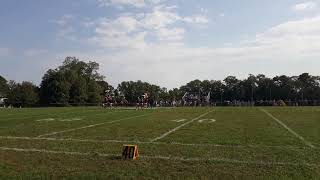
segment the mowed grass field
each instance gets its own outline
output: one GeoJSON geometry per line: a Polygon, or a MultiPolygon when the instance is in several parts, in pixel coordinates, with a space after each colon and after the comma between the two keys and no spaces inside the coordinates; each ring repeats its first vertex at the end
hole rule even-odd
{"type": "Polygon", "coordinates": [[[103,109],[99,107],[79,108],[50,108],[28,109],[0,109],[0,179],[137,179],[320,179],[320,107],[291,107],[221,108],[165,108],[144,110],[108,109],[103,109]],[[140,156],[136,161],[121,160],[121,152],[123,144],[134,144],[138,145],[140,156]]]}

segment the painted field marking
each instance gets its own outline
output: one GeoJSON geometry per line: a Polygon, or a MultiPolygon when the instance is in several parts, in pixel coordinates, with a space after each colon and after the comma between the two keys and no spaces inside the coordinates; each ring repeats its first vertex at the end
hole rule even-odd
{"type": "Polygon", "coordinates": [[[158,140],[162,139],[172,133],[189,124],[207,115],[211,112],[214,110],[212,110],[210,111],[205,113],[185,123],[163,134],[162,135],[151,140],[151,142],[154,142],[158,140]]]}
{"type": "Polygon", "coordinates": [[[216,120],[214,119],[202,119],[198,120],[199,123],[203,123],[204,121],[208,121],[210,123],[216,122],[216,120]]]}
{"type": "Polygon", "coordinates": [[[72,118],[68,119],[56,118],[48,118],[44,119],[36,120],[38,122],[48,122],[55,121],[64,122],[79,121],[83,120],[83,118],[72,118]]]}
{"type": "Polygon", "coordinates": [[[113,113],[123,112],[123,110],[110,110],[112,111],[108,111],[100,113],[94,114],[94,116],[98,116],[105,115],[113,113]]]}
{"type": "MultiPolygon", "coordinates": [[[[22,117],[18,118],[20,117],[11,117],[4,120],[4,121],[15,120],[23,120],[32,118],[37,117],[45,116],[50,115],[66,115],[76,113],[89,113],[87,112],[93,113],[95,111],[100,112],[100,109],[90,109],[92,110],[81,111],[77,112],[68,110],[68,111],[57,112],[55,113],[43,114],[39,114],[29,115],[22,117]]],[[[95,114],[93,115],[97,116],[104,115],[117,112],[121,112],[119,111],[109,111],[107,112],[103,112],[95,114]]],[[[17,115],[24,115],[22,114],[14,114],[17,115]]]]}
{"type": "Polygon", "coordinates": [[[80,121],[84,119],[82,118],[73,118],[69,119],[62,119],[57,121],[63,122],[67,122],[76,121],[80,121]]]}
{"type": "Polygon", "coordinates": [[[306,140],[301,136],[294,131],[290,128],[284,123],[282,121],[275,117],[270,113],[264,109],[259,109],[266,114],[278,123],[292,134],[303,142],[308,146],[312,148],[315,148],[315,146],[311,143],[306,140]]]}
{"type": "MultiPolygon", "coordinates": [[[[23,120],[36,117],[47,116],[48,114],[32,114],[34,115],[27,114],[27,115],[20,118],[18,117],[13,117],[5,119],[8,121],[9,120],[23,120]]],[[[70,114],[75,112],[73,111],[70,112],[68,109],[68,111],[56,112],[56,114],[61,115],[65,115],[70,114]]],[[[48,115],[52,115],[55,113],[48,113],[50,114],[48,115]]],[[[23,114],[14,114],[17,115],[25,115],[23,114]]]]}
{"type": "MultiPolygon", "coordinates": [[[[310,147],[289,146],[280,146],[254,145],[235,145],[215,144],[202,144],[174,142],[167,143],[165,142],[158,142],[142,141],[138,141],[118,140],[103,140],[83,139],[76,139],[70,138],[66,139],[60,138],[49,138],[41,137],[43,138],[35,137],[24,137],[4,136],[0,136],[0,139],[19,140],[39,140],[63,142],[76,142],[97,143],[120,143],[137,144],[141,144],[162,145],[176,145],[181,146],[202,147],[215,147],[236,148],[267,148],[288,149],[305,149],[310,147]]],[[[315,149],[320,149],[320,148],[315,147],[315,149]]]]}
{"type": "MultiPolygon", "coordinates": [[[[32,149],[15,148],[4,147],[0,147],[0,150],[4,151],[8,151],[23,152],[35,152],[42,153],[55,154],[59,154],[76,155],[86,156],[90,155],[90,153],[74,152],[58,151],[51,150],[39,149],[32,148],[32,149]]],[[[118,155],[112,154],[104,154],[104,156],[116,156],[118,155]]]]}
{"type": "Polygon", "coordinates": [[[178,119],[176,120],[172,120],[170,121],[177,122],[183,122],[187,120],[188,119],[178,119]]]}
{"type": "Polygon", "coordinates": [[[101,123],[95,124],[90,125],[77,128],[74,128],[66,130],[54,132],[41,135],[38,136],[39,138],[44,137],[50,136],[58,134],[62,134],[63,133],[75,131],[85,129],[94,127],[99,126],[106,124],[111,124],[122,121],[136,118],[146,116],[152,114],[151,113],[147,114],[141,115],[129,117],[121,119],[108,122],[101,123]]]}
{"type": "MultiPolygon", "coordinates": [[[[231,159],[223,158],[186,158],[182,157],[164,156],[139,156],[139,158],[144,159],[150,159],[171,160],[183,161],[198,162],[209,162],[207,161],[220,162],[234,164],[252,164],[256,165],[273,166],[300,166],[315,167],[319,167],[320,165],[320,164],[306,163],[302,163],[280,162],[276,162],[254,161],[247,161],[231,159]]],[[[4,151],[25,152],[38,153],[55,154],[70,155],[85,156],[89,156],[93,155],[92,153],[80,152],[57,151],[52,150],[40,149],[34,149],[36,148],[28,149],[18,148],[4,147],[0,147],[0,150],[4,151]]],[[[95,153],[95,155],[97,155],[101,157],[116,157],[120,159],[122,157],[117,154],[111,154],[95,153]]]]}
{"type": "Polygon", "coordinates": [[[46,121],[45,122],[55,121],[55,119],[53,118],[46,118],[48,119],[44,119],[36,120],[38,122],[46,121]]]}

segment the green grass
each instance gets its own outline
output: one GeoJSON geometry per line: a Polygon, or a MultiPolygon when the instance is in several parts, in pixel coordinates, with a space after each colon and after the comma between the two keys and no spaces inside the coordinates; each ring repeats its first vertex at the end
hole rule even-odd
{"type": "Polygon", "coordinates": [[[13,148],[9,150],[0,149],[0,179],[128,179],[270,179],[320,179],[320,107],[295,107],[279,108],[263,107],[270,113],[307,141],[313,144],[316,148],[311,148],[265,113],[259,108],[192,108],[158,109],[138,111],[132,110],[108,110],[96,107],[82,108],[50,108],[28,109],[0,109],[0,147],[13,148]],[[125,161],[120,159],[122,144],[137,144],[141,158],[136,161],[125,161]],[[194,121],[180,128],[155,142],[150,141],[181,125],[194,119],[194,121]],[[200,119],[215,119],[216,122],[205,121],[201,123],[196,118],[209,111],[213,111],[200,119]],[[79,118],[82,120],[72,121],[36,121],[51,118],[58,120],[79,118]],[[54,132],[61,132],[56,134],[45,136],[38,138],[36,137],[54,132]],[[51,152],[77,152],[82,154],[55,153],[51,152]],[[176,122],[171,120],[185,119],[185,122],[176,122]],[[45,150],[45,152],[37,152],[33,150],[45,150]],[[17,147],[25,152],[17,151],[17,147]],[[93,127],[86,127],[90,125],[98,125],[93,127]],[[70,129],[74,131],[62,132],[70,129]]]}
{"type": "Polygon", "coordinates": [[[283,110],[275,109],[271,109],[270,112],[275,116],[280,119],[285,123],[287,124],[299,134],[309,141],[314,143],[320,145],[320,108],[305,108],[293,109],[287,108],[283,110]]]}

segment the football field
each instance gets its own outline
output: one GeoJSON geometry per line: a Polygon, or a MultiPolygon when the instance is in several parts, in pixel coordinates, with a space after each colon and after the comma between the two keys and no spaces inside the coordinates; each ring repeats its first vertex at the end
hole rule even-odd
{"type": "Polygon", "coordinates": [[[228,107],[196,108],[165,108],[142,110],[137,111],[132,109],[103,109],[99,107],[80,107],[78,108],[46,108],[24,109],[0,109],[0,179],[16,178],[37,179],[60,179],[65,177],[73,179],[121,179],[125,178],[152,179],[278,179],[320,179],[320,107],[262,107],[242,108],[228,107]],[[138,145],[140,157],[135,161],[129,161],[121,159],[122,147],[126,144],[138,145]]]}

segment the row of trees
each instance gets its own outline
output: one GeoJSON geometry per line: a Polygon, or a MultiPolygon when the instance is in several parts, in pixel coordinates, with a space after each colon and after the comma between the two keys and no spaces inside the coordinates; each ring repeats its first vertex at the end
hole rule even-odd
{"type": "Polygon", "coordinates": [[[9,81],[5,80],[1,75],[0,78],[0,98],[2,98],[6,97],[7,99],[7,103],[17,106],[24,105],[33,105],[38,104],[39,100],[39,88],[30,82],[27,82],[17,83],[13,81],[9,81]]]}
{"type": "MultiPolygon", "coordinates": [[[[250,74],[247,78],[242,80],[232,76],[226,77],[223,81],[215,80],[194,80],[179,88],[168,90],[159,86],[140,81],[135,82],[131,81],[121,82],[115,90],[115,93],[123,95],[129,103],[135,103],[139,96],[148,91],[150,98],[156,101],[165,101],[181,100],[182,96],[187,92],[203,94],[211,93],[211,102],[235,101],[258,101],[262,100],[267,101],[279,100],[290,101],[320,100],[320,77],[305,73],[298,76],[289,77],[284,75],[271,78],[261,74],[255,76],[250,74]]],[[[39,87],[29,82],[17,83],[13,81],[8,81],[0,76],[0,97],[8,97],[7,102],[15,106],[54,105],[69,105],[98,104],[103,101],[105,89],[115,89],[105,81],[105,77],[98,73],[99,64],[95,62],[84,62],[74,57],[67,57],[61,66],[55,69],[51,69],[46,72],[39,87]]]]}
{"type": "Polygon", "coordinates": [[[71,104],[78,105],[87,103],[90,104],[97,104],[102,102],[104,90],[110,87],[107,82],[104,81],[104,77],[98,73],[99,68],[99,64],[95,62],[84,62],[74,57],[67,57],[61,66],[55,69],[49,69],[43,77],[39,87],[30,82],[17,83],[13,81],[7,82],[2,76],[0,79],[0,96],[8,98],[7,103],[14,106],[29,106],[42,105],[46,106],[51,105],[66,105],[71,104]]]}

